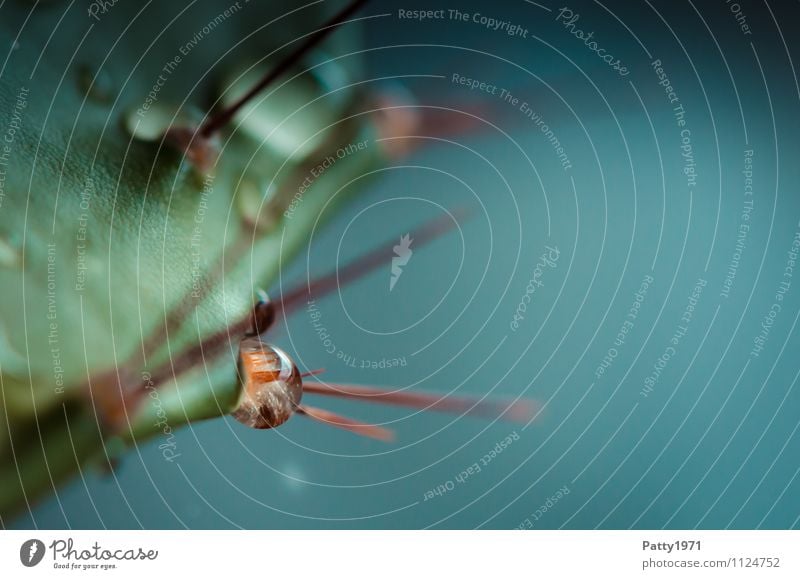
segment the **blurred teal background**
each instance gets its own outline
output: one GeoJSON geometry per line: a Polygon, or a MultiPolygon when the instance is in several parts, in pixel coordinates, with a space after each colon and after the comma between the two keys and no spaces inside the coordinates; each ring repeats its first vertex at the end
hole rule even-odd
{"type": "Polygon", "coordinates": [[[396,428],[399,442],[388,446],[298,418],[272,432],[250,431],[228,418],[194,424],[178,432],[179,461],[164,462],[155,442],[125,455],[114,475],[88,471],[15,524],[19,527],[198,528],[791,528],[800,525],[798,346],[796,326],[800,312],[800,269],[785,276],[800,223],[798,143],[800,92],[791,59],[798,62],[794,4],[745,4],[748,35],[725,2],[570,2],[575,28],[586,32],[630,71],[622,77],[556,19],[561,5],[544,2],[458,2],[459,9],[527,28],[527,38],[448,18],[421,22],[398,18],[398,10],[448,8],[448,4],[375,2],[366,11],[367,79],[433,74],[402,81],[418,101],[453,127],[473,115],[482,118],[438,140],[421,138],[415,153],[380,172],[365,192],[313,235],[310,248],[283,271],[283,289],[349,261],[382,241],[395,240],[446,210],[468,207],[473,215],[448,236],[417,250],[390,293],[390,265],[317,303],[339,356],[327,352],[303,310],[272,336],[304,369],[325,368],[325,380],[464,394],[531,398],[542,408],[530,426],[326,399],[327,408],[396,428]],[[454,73],[507,89],[542,117],[553,137],[509,101],[451,82],[454,73]],[[545,267],[517,330],[510,325],[546,246],[560,250],[555,267],[545,267]],[[652,62],[659,59],[686,114],[681,128],[652,62]],[[622,343],[614,343],[647,276],[653,277],[622,343]],[[696,178],[686,176],[681,135],[688,128],[696,178]],[[780,305],[760,353],[753,348],[774,303],[780,305]],[[745,195],[745,151],[752,151],[752,196],[745,195]],[[683,319],[698,280],[705,282],[688,324],[683,319]],[[571,166],[565,170],[551,140],[557,138],[571,166]],[[395,368],[362,368],[395,358],[404,362],[395,368]],[[616,356],[601,375],[599,368],[612,347],[616,356]],[[735,276],[725,296],[725,281],[736,258],[735,276]],[[782,301],[776,297],[782,281],[790,282],[782,301]],[[512,442],[493,456],[491,451],[510,436],[512,442]],[[658,372],[654,367],[666,352],[672,355],[658,372]],[[738,254],[741,224],[749,225],[738,254]],[[481,472],[461,475],[477,462],[481,472]],[[646,379],[659,376],[650,392],[646,379]],[[752,199],[748,221],[741,217],[752,199]]]}

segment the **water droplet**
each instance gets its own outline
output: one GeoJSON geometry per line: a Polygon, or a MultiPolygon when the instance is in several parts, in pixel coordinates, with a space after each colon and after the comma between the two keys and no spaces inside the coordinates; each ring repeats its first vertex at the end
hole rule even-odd
{"type": "Polygon", "coordinates": [[[236,196],[236,201],[239,212],[244,221],[253,227],[257,227],[259,231],[269,230],[275,225],[276,219],[270,203],[270,201],[274,196],[274,187],[269,188],[260,186],[256,181],[245,177],[241,181],[237,189],[236,196]]]}
{"type": "Polygon", "coordinates": [[[113,82],[110,73],[104,69],[96,73],[89,65],[80,65],[78,69],[78,80],[79,90],[85,94],[90,100],[100,104],[105,104],[110,103],[114,95],[113,82]]]}
{"type": "Polygon", "coordinates": [[[175,116],[175,109],[157,103],[153,103],[146,111],[140,108],[132,110],[125,115],[125,128],[135,139],[145,141],[156,141],[163,136],[172,123],[175,116]]]}
{"type": "Polygon", "coordinates": [[[20,258],[19,251],[14,247],[5,239],[0,238],[0,267],[11,268],[17,267],[20,262],[20,258]]]}
{"type": "Polygon", "coordinates": [[[190,131],[193,135],[199,124],[198,119],[202,118],[200,114],[196,109],[188,107],[179,108],[173,105],[154,102],[147,109],[141,108],[134,108],[125,115],[124,122],[125,128],[135,139],[150,142],[159,140],[164,136],[168,129],[184,129],[190,131]]]}

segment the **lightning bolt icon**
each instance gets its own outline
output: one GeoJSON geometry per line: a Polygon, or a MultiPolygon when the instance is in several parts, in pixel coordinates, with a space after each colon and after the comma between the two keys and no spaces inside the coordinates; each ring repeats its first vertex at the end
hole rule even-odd
{"type": "Polygon", "coordinates": [[[392,291],[403,272],[403,268],[409,261],[414,251],[410,247],[413,240],[408,233],[401,237],[398,245],[393,246],[395,256],[392,259],[391,274],[389,288],[392,291]]]}
{"type": "Polygon", "coordinates": [[[33,542],[30,547],[29,552],[29,561],[30,563],[33,559],[38,550],[38,544],[37,542],[33,542]]]}

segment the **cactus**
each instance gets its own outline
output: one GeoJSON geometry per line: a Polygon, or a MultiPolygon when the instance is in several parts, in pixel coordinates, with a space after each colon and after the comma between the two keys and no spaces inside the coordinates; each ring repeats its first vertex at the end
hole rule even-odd
{"type": "MultiPolygon", "coordinates": [[[[374,138],[375,123],[358,109],[363,90],[347,86],[358,76],[358,58],[331,59],[354,49],[357,33],[336,34],[312,50],[201,145],[184,143],[213,112],[224,108],[299,43],[332,13],[327,3],[298,11],[288,2],[216,4],[207,0],[188,7],[164,3],[143,9],[134,3],[90,4],[89,13],[48,2],[38,6],[0,76],[0,96],[6,140],[0,147],[3,175],[0,211],[0,279],[5,295],[0,304],[0,388],[0,516],[7,517],[93,459],[111,456],[132,439],[144,440],[158,433],[153,424],[166,420],[172,426],[233,411],[241,390],[236,374],[237,335],[197,366],[179,373],[152,392],[160,404],[120,405],[128,388],[146,386],[151,373],[247,316],[255,301],[254,289],[272,285],[280,263],[304,244],[307,231],[335,190],[381,160],[383,152],[374,146],[337,160],[317,181],[303,185],[310,170],[341,147],[374,138]]],[[[11,47],[33,8],[25,2],[3,6],[2,43],[11,47]]]]}
{"type": "MultiPolygon", "coordinates": [[[[257,428],[272,428],[295,413],[387,441],[391,432],[300,403],[302,376],[284,353],[261,339],[275,317],[275,305],[257,293],[275,283],[280,265],[303,245],[312,226],[357,189],[351,183],[398,152],[375,139],[411,128],[409,112],[372,114],[376,107],[360,80],[353,22],[346,22],[350,34],[331,34],[366,2],[358,0],[335,13],[324,3],[298,10],[286,1],[265,3],[236,2],[226,8],[205,0],[187,6],[90,3],[88,14],[50,3],[4,5],[0,34],[7,46],[14,45],[17,31],[30,27],[0,73],[0,101],[8,115],[4,142],[0,146],[0,281],[5,292],[0,309],[0,523],[91,462],[110,465],[125,448],[192,421],[230,415],[257,428]]],[[[528,420],[527,407],[409,393],[391,393],[350,385],[308,385],[312,393],[434,409],[528,420]]],[[[392,287],[411,254],[409,236],[330,277],[320,278],[314,287],[322,292],[392,259],[392,287]]],[[[445,230],[435,223],[414,234],[415,249],[445,230]]],[[[289,308],[297,293],[276,306],[289,308]]]]}

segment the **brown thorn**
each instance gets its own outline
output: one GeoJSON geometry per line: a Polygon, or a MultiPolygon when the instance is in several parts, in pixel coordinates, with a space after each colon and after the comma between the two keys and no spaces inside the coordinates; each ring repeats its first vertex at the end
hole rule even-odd
{"type": "MultiPolygon", "coordinates": [[[[152,388],[157,388],[167,381],[198,365],[203,361],[211,359],[222,352],[227,344],[238,343],[248,332],[251,326],[251,314],[229,326],[213,334],[174,358],[166,362],[153,372],[150,382],[152,388]]],[[[140,390],[145,387],[142,383],[140,390]]]]}
{"type": "Polygon", "coordinates": [[[244,105],[265,88],[285,73],[308,52],[333,32],[353,14],[369,1],[367,0],[355,0],[327,22],[324,26],[307,36],[302,43],[246,93],[230,106],[210,118],[200,130],[200,136],[208,138],[228,123],[244,105]]]}
{"type": "MultiPolygon", "coordinates": [[[[305,41],[236,103],[215,116],[211,117],[199,130],[200,141],[206,142],[216,131],[227,123],[246,102],[280,76],[308,51],[334,31],[351,15],[363,6],[369,0],[356,0],[336,15],[321,28],[307,36],[305,41]]],[[[192,303],[188,296],[175,309],[167,314],[166,327],[158,331],[145,342],[142,355],[146,358],[154,353],[166,338],[170,328],[177,329],[182,323],[188,313],[192,303]]],[[[169,140],[179,135],[182,140],[178,147],[185,151],[189,151],[194,134],[185,142],[187,136],[183,133],[168,133],[169,140]]],[[[204,297],[211,284],[206,282],[202,287],[204,297]]]]}
{"type": "MultiPolygon", "coordinates": [[[[370,252],[357,258],[351,263],[341,269],[319,277],[309,282],[289,291],[276,302],[276,309],[282,310],[285,317],[298,307],[306,302],[309,296],[320,297],[325,295],[340,287],[353,282],[384,264],[393,254],[393,248],[397,241],[393,240],[382,245],[370,252]]],[[[417,248],[441,236],[457,225],[458,219],[468,213],[462,209],[432,220],[410,234],[417,248]]]]}
{"type": "Polygon", "coordinates": [[[536,413],[537,407],[532,401],[526,400],[511,401],[489,400],[482,400],[478,398],[451,396],[441,396],[429,393],[413,392],[393,392],[374,387],[345,384],[304,383],[303,388],[306,393],[360,400],[366,402],[404,406],[418,409],[480,416],[486,418],[493,418],[497,417],[514,422],[528,422],[536,413]]]}
{"type": "Polygon", "coordinates": [[[395,440],[394,434],[391,430],[375,425],[369,424],[354,420],[332,412],[314,407],[303,405],[296,408],[297,413],[308,417],[328,425],[352,432],[359,435],[386,442],[391,442],[395,440]]]}
{"type": "Polygon", "coordinates": [[[236,339],[241,335],[260,335],[266,332],[274,323],[276,315],[274,305],[262,289],[257,292],[259,299],[247,317],[214,334],[178,356],[161,365],[153,374],[151,380],[153,384],[159,385],[171,376],[176,376],[204,360],[215,355],[220,352],[226,343],[236,339]]]}

